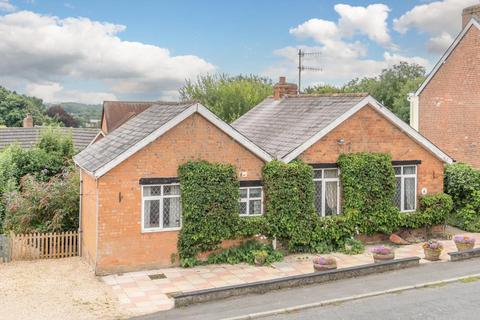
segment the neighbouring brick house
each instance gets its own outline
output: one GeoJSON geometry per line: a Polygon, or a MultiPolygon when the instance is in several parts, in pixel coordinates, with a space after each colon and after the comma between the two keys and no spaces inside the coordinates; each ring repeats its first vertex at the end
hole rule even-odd
{"type": "Polygon", "coordinates": [[[390,153],[394,161],[398,184],[396,203],[404,211],[415,211],[419,194],[442,192],[443,188],[443,163],[451,163],[452,159],[367,94],[349,94],[285,96],[277,92],[273,98],[268,98],[232,124],[226,124],[198,103],[155,103],[136,115],[128,119],[75,157],[75,162],[81,169],[82,190],[81,207],[82,256],[93,265],[98,274],[172,265],[171,259],[177,252],[177,238],[181,223],[180,191],[177,176],[178,166],[190,160],[202,160],[232,164],[236,167],[241,190],[240,214],[246,216],[263,214],[263,192],[261,182],[261,172],[264,164],[273,159],[289,162],[298,158],[312,165],[315,173],[314,179],[317,191],[316,206],[319,216],[341,214],[341,189],[336,161],[341,153],[365,151],[390,153]]]}
{"type": "Polygon", "coordinates": [[[457,161],[469,163],[480,169],[480,4],[463,9],[462,30],[455,40],[441,58],[422,85],[411,97],[410,124],[423,135],[444,150],[457,161]]]}

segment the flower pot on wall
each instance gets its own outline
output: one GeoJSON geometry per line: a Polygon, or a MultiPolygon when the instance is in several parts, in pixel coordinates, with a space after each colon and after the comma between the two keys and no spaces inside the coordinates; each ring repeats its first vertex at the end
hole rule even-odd
{"type": "Polygon", "coordinates": [[[377,263],[392,260],[396,257],[395,256],[393,252],[389,254],[375,254],[374,252],[373,257],[375,263],[377,263]]]}
{"type": "Polygon", "coordinates": [[[456,236],[455,236],[453,240],[456,246],[458,251],[464,251],[473,249],[475,244],[475,239],[474,237],[458,235],[456,236]]]}
{"type": "Polygon", "coordinates": [[[337,269],[337,264],[335,258],[331,257],[326,257],[318,256],[313,258],[312,263],[313,261],[313,265],[314,271],[319,272],[337,269]]]}
{"type": "Polygon", "coordinates": [[[424,250],[425,259],[431,261],[435,261],[439,260],[443,249],[443,245],[439,242],[435,240],[431,240],[429,241],[424,243],[422,246],[424,250]]]}

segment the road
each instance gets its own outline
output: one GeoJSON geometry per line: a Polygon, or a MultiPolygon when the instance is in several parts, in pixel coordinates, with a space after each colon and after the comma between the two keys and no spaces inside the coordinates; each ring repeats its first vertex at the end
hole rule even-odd
{"type": "MultiPolygon", "coordinates": [[[[380,291],[476,274],[480,274],[480,258],[460,262],[436,263],[422,265],[418,267],[326,283],[282,290],[274,291],[264,294],[254,294],[188,306],[137,318],[143,320],[175,320],[179,319],[190,320],[198,319],[207,320],[224,319],[319,302],[333,299],[337,299],[380,291]]],[[[419,289],[348,302],[344,302],[339,305],[326,306],[285,315],[279,315],[269,319],[314,319],[334,319],[338,312],[337,319],[407,319],[414,318],[422,314],[421,319],[442,319],[442,314],[450,311],[458,313],[457,307],[467,312],[478,310],[475,318],[480,320],[480,281],[466,283],[460,282],[438,287],[419,289]],[[325,314],[326,310],[331,310],[332,314],[325,314]],[[453,290],[450,296],[449,291],[453,290]]],[[[469,315],[462,315],[453,319],[469,319],[469,315]]]]}

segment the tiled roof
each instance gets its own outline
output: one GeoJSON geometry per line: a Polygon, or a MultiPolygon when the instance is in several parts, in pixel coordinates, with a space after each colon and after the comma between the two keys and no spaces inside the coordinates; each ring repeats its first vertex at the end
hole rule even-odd
{"type": "Polygon", "coordinates": [[[359,94],[336,94],[314,95],[287,96],[279,100],[268,98],[252,109],[233,123],[232,126],[256,144],[278,159],[282,158],[322,129],[326,127],[365,98],[368,94],[361,93],[359,94]]]}
{"type": "MultiPolygon", "coordinates": [[[[42,127],[25,128],[21,127],[0,127],[0,151],[11,144],[16,143],[25,148],[29,148],[37,143],[41,135],[42,127]]],[[[77,150],[82,150],[93,140],[100,130],[96,128],[58,128],[55,130],[59,130],[64,133],[71,133],[74,145],[77,150]]]]}
{"type": "Polygon", "coordinates": [[[192,101],[187,103],[154,104],[144,111],[133,117],[128,120],[115,130],[111,132],[101,139],[88,147],[74,157],[75,162],[84,169],[92,173],[114,160],[125,152],[130,148],[138,143],[172,119],[194,104],[192,101]]]}

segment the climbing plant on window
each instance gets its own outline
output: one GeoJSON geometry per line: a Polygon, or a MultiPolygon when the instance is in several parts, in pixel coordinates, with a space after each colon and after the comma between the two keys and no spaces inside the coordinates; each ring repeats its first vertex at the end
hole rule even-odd
{"type": "Polygon", "coordinates": [[[239,196],[239,184],[234,166],[230,165],[199,161],[195,162],[191,161],[180,166],[178,170],[181,190],[182,210],[182,228],[179,235],[178,244],[178,250],[181,259],[189,258],[194,259],[199,252],[215,249],[222,240],[232,238],[237,229],[239,216],[238,200],[239,196]]]}
{"type": "Polygon", "coordinates": [[[341,154],[337,162],[341,171],[340,179],[342,183],[344,211],[346,215],[357,227],[359,232],[370,234],[377,232],[390,233],[398,227],[399,221],[399,211],[394,205],[392,200],[395,193],[396,183],[394,170],[391,163],[391,155],[382,153],[364,153],[359,153],[341,154]]]}

